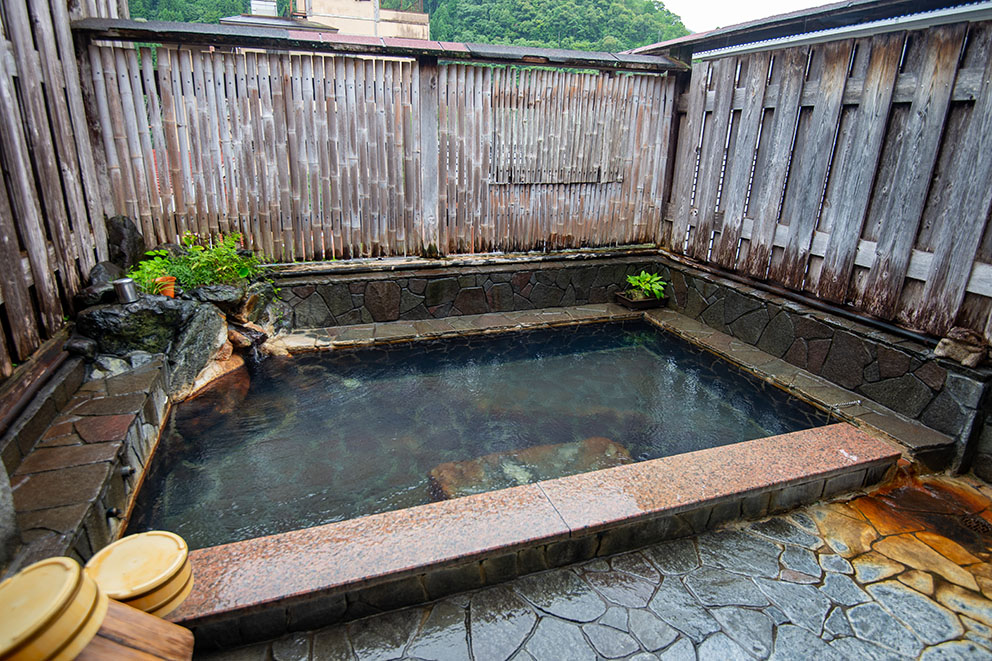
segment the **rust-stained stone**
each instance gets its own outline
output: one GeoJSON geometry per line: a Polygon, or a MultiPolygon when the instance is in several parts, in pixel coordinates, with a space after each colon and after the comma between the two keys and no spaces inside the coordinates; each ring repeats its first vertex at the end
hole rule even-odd
{"type": "Polygon", "coordinates": [[[979,586],[972,575],[925,544],[909,534],[902,534],[888,537],[875,543],[872,548],[892,559],[914,568],[939,574],[949,581],[975,591],[979,591],[979,586]]]}
{"type": "Polygon", "coordinates": [[[632,460],[627,449],[611,440],[603,437],[591,437],[577,442],[536,446],[520,450],[494,453],[470,460],[440,464],[430,472],[430,485],[432,496],[441,499],[453,498],[568,475],[629,464],[632,460]]]}
{"type": "Polygon", "coordinates": [[[811,513],[826,543],[838,554],[847,559],[865,553],[871,549],[871,545],[878,537],[877,531],[863,519],[854,517],[849,514],[850,509],[833,505],[827,505],[811,509],[811,513]]]}
{"type": "Polygon", "coordinates": [[[862,584],[876,582],[893,576],[903,571],[906,567],[877,552],[870,551],[851,560],[851,564],[854,568],[856,580],[862,584]]]}
{"type": "Polygon", "coordinates": [[[937,601],[953,611],[983,623],[988,626],[992,626],[992,602],[974,592],[962,589],[956,585],[944,584],[937,588],[935,597],[937,601]]]}
{"type": "Polygon", "coordinates": [[[922,523],[913,517],[901,511],[890,506],[889,503],[870,496],[853,500],[850,505],[858,509],[871,523],[880,534],[885,535],[919,531],[924,529],[922,523]]]}
{"type": "Polygon", "coordinates": [[[922,531],[915,534],[918,539],[926,544],[946,558],[959,565],[968,565],[981,562],[981,560],[970,553],[960,545],[953,541],[941,535],[927,531],[922,531]]]}
{"type": "Polygon", "coordinates": [[[899,581],[921,593],[929,596],[933,594],[934,590],[934,580],[932,574],[918,570],[910,569],[897,576],[899,581]]]}
{"type": "Polygon", "coordinates": [[[56,470],[73,466],[79,466],[96,463],[113,461],[119,453],[122,446],[120,442],[86,445],[36,449],[23,461],[16,472],[18,474],[28,474],[56,470]]]}
{"type": "Polygon", "coordinates": [[[121,441],[125,440],[127,433],[135,418],[135,414],[122,414],[120,415],[108,415],[92,416],[81,419],[75,423],[75,430],[86,443],[99,443],[111,441],[121,441]]]}

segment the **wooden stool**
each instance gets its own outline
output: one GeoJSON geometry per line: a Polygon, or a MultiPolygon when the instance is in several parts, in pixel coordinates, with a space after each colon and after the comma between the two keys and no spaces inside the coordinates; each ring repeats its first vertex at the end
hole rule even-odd
{"type": "Polygon", "coordinates": [[[148,661],[159,659],[166,661],[188,660],[192,658],[194,642],[193,634],[188,629],[110,599],[106,616],[96,635],[77,657],[77,661],[123,660],[148,661]]]}

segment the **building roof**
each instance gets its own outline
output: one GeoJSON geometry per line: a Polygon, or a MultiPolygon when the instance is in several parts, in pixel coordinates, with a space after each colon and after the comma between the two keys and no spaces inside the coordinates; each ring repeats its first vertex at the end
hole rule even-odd
{"type": "Polygon", "coordinates": [[[295,30],[308,30],[325,31],[331,33],[337,33],[338,29],[327,25],[302,19],[285,17],[242,14],[238,15],[220,18],[218,23],[226,25],[239,25],[265,28],[265,27],[295,30]]]}

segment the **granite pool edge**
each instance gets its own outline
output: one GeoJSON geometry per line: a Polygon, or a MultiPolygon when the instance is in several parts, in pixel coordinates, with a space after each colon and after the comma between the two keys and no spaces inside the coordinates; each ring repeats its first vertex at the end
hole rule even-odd
{"type": "Polygon", "coordinates": [[[193,551],[190,556],[196,579],[194,593],[170,619],[193,629],[200,647],[227,647],[435,599],[457,592],[502,582],[521,575],[699,532],[738,518],[756,518],[878,483],[898,461],[901,452],[883,439],[843,422],[832,425],[577,475],[193,551]]]}

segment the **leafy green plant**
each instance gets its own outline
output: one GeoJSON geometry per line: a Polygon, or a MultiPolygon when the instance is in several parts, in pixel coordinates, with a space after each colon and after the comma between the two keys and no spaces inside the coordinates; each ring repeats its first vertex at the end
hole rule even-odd
{"type": "Polygon", "coordinates": [[[241,234],[228,234],[212,245],[203,245],[195,234],[188,232],[181,238],[184,251],[180,254],[173,254],[165,250],[154,250],[145,254],[149,257],[132,269],[128,274],[140,289],[149,293],[158,293],[162,285],[154,280],[163,276],[174,276],[178,285],[185,289],[214,284],[235,284],[256,278],[265,272],[256,255],[243,255],[238,252],[241,234]]]}
{"type": "Polygon", "coordinates": [[[664,297],[664,289],[667,283],[661,279],[661,275],[648,273],[642,270],[640,274],[627,276],[627,281],[630,286],[627,291],[628,294],[633,294],[633,298],[648,298],[652,296],[660,299],[664,297]]]}

